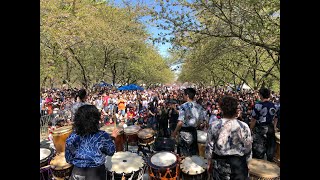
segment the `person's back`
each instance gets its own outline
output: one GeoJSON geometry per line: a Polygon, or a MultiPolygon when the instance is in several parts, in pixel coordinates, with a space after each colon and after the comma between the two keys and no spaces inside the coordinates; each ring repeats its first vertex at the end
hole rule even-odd
{"type": "Polygon", "coordinates": [[[74,165],[70,179],[71,180],[76,180],[76,177],[80,177],[87,180],[106,180],[105,161],[105,156],[112,156],[115,152],[115,145],[111,137],[116,137],[118,133],[117,129],[113,131],[111,135],[104,131],[98,130],[99,126],[100,114],[99,110],[93,105],[83,105],[77,110],[74,118],[73,131],[67,139],[66,141],[65,156],[67,163],[74,165]]]}
{"type": "Polygon", "coordinates": [[[255,104],[252,113],[252,117],[251,121],[250,126],[251,131],[253,131],[253,158],[264,159],[264,155],[266,154],[267,160],[273,162],[273,158],[275,151],[275,132],[277,121],[276,112],[276,108],[273,103],[269,101],[270,94],[270,90],[266,88],[262,88],[259,90],[259,94],[262,100],[256,103],[255,104]]]}
{"type": "Polygon", "coordinates": [[[208,166],[209,171],[213,170],[212,175],[212,180],[226,180],[233,179],[246,180],[249,176],[247,162],[251,157],[252,141],[251,132],[249,126],[245,123],[241,121],[236,119],[237,115],[237,100],[233,97],[229,96],[225,96],[222,100],[220,104],[224,115],[224,118],[213,121],[209,128],[207,135],[206,150],[206,156],[208,159],[208,166]]]}
{"type": "Polygon", "coordinates": [[[197,132],[196,128],[201,122],[205,121],[205,117],[204,110],[201,105],[200,105],[193,100],[195,100],[194,98],[196,93],[195,89],[191,88],[186,88],[184,91],[184,95],[187,102],[186,102],[179,107],[179,114],[177,126],[172,135],[174,138],[179,133],[180,140],[178,144],[178,153],[181,153],[181,155],[185,156],[198,155],[197,132]]]}

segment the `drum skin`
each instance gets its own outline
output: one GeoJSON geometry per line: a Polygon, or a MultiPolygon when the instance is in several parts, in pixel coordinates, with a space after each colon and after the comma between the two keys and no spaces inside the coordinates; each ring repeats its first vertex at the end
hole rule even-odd
{"type": "Polygon", "coordinates": [[[57,153],[58,154],[62,152],[65,152],[65,148],[66,140],[72,132],[72,126],[65,126],[58,128],[54,130],[52,134],[53,138],[53,142],[57,153]]]}
{"type": "Polygon", "coordinates": [[[192,155],[194,156],[189,157],[185,157],[181,162],[180,168],[181,170],[181,175],[182,179],[187,180],[195,180],[193,179],[200,180],[206,180],[207,178],[207,166],[208,162],[207,159],[204,158],[200,156],[192,155]]]}
{"type": "MultiPolygon", "coordinates": [[[[125,140],[124,133],[122,129],[123,128],[118,127],[116,128],[120,129],[119,133],[115,139],[114,141],[116,146],[116,152],[124,151],[124,146],[125,140]]],[[[113,133],[112,132],[116,127],[113,125],[107,125],[109,126],[104,126],[99,129],[106,132],[109,134],[113,133]]]]}
{"type": "Polygon", "coordinates": [[[180,162],[178,155],[172,152],[166,151],[160,151],[162,152],[157,152],[149,157],[147,161],[148,166],[148,170],[150,179],[155,180],[160,178],[161,179],[167,179],[176,180],[179,175],[180,171],[179,160],[180,162]],[[160,158],[156,161],[160,162],[163,161],[168,160],[167,156],[167,154],[176,158],[172,160],[173,162],[172,164],[163,166],[157,165],[152,162],[153,157],[159,155],[160,158]]]}
{"type": "Polygon", "coordinates": [[[72,172],[73,166],[72,164],[68,164],[66,161],[65,157],[65,153],[63,152],[61,153],[56,155],[50,162],[50,164],[52,171],[54,177],[63,178],[69,177],[70,176],[72,172]]]}
{"type": "Polygon", "coordinates": [[[53,149],[49,148],[40,148],[40,168],[45,166],[49,164],[49,162],[53,156],[54,154],[53,149]]]}
{"type": "Polygon", "coordinates": [[[137,135],[140,129],[140,127],[136,125],[131,125],[133,126],[128,126],[125,128],[124,129],[125,139],[126,139],[128,144],[132,146],[134,146],[138,145],[138,135],[137,135]]]}
{"type": "Polygon", "coordinates": [[[138,132],[138,139],[140,144],[150,144],[154,142],[154,134],[155,134],[154,130],[150,129],[152,128],[146,128],[148,129],[143,129],[138,132]]]}
{"type": "Polygon", "coordinates": [[[261,159],[251,159],[248,163],[249,172],[250,178],[250,180],[280,180],[280,170],[279,165],[278,167],[276,163],[274,163],[261,159]]]}
{"type": "Polygon", "coordinates": [[[129,179],[133,177],[132,179],[138,179],[139,175],[143,174],[139,172],[143,170],[145,163],[142,157],[135,153],[127,152],[117,152],[112,156],[106,156],[106,160],[105,165],[107,172],[107,180],[112,179],[121,180],[123,176],[125,179],[129,179]]]}

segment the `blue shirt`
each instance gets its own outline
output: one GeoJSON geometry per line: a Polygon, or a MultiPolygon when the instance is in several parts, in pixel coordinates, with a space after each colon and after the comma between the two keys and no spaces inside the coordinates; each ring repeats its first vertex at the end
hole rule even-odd
{"type": "Polygon", "coordinates": [[[276,115],[276,109],[275,105],[271,102],[270,101],[266,101],[264,102],[260,102],[256,103],[252,112],[252,117],[257,120],[257,124],[262,125],[266,125],[272,123],[273,120],[276,115]]]}
{"type": "Polygon", "coordinates": [[[69,136],[66,141],[65,156],[66,160],[69,164],[73,164],[74,166],[82,168],[83,167],[95,167],[99,166],[104,165],[106,156],[112,156],[115,152],[115,145],[109,134],[104,131],[99,130],[99,132],[95,134],[80,136],[73,132],[69,136]]]}

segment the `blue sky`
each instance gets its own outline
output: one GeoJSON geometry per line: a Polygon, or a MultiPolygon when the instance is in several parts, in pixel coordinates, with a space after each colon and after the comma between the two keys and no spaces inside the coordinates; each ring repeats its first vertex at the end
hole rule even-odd
{"type": "MultiPolygon", "coordinates": [[[[151,17],[142,17],[141,20],[141,22],[145,24],[147,28],[147,30],[152,36],[153,37],[157,37],[158,34],[162,32],[163,33],[169,32],[153,26],[152,26],[145,22],[151,17]]],[[[168,49],[172,47],[171,43],[165,42],[167,43],[161,44],[163,43],[156,43],[155,46],[158,50],[161,56],[163,57],[167,57],[169,56],[168,49]]],[[[154,6],[157,2],[154,0],[129,0],[130,4],[135,4],[138,2],[143,2],[141,3],[146,4],[150,7],[154,6]]],[[[116,5],[121,6],[123,5],[123,0],[111,0],[112,3],[113,1],[116,5]]],[[[156,6],[156,8],[160,8],[160,6],[156,6]]]]}

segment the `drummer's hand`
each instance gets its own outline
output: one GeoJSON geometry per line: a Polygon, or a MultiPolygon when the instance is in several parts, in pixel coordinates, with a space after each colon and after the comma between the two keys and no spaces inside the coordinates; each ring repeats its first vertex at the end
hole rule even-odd
{"type": "Polygon", "coordinates": [[[117,128],[115,128],[112,132],[111,136],[115,138],[116,138],[119,132],[119,129],[117,128]]]}

